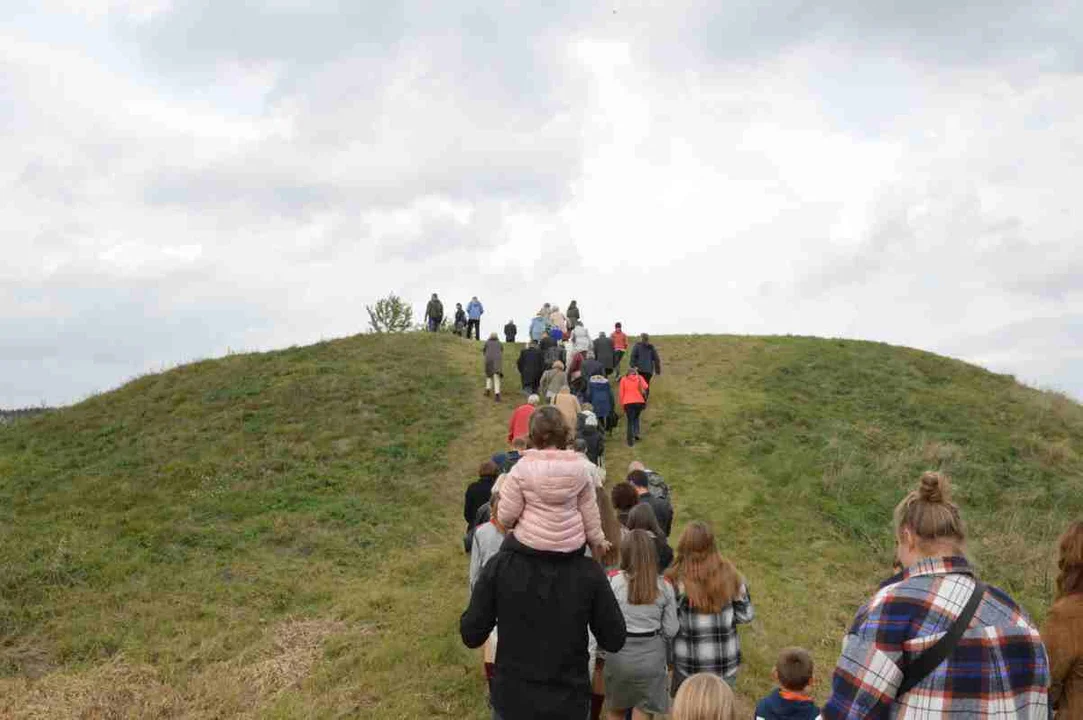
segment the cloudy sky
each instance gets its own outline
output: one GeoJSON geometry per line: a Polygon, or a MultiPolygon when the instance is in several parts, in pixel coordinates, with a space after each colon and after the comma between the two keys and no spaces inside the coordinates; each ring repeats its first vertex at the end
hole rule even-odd
{"type": "Polygon", "coordinates": [[[942,2],[647,0],[488,3],[351,0],[8,0],[0,7],[0,407],[72,402],[142,373],[230,351],[268,349],[355,333],[365,326],[364,305],[393,290],[414,302],[419,314],[433,290],[450,303],[478,294],[487,307],[486,330],[526,317],[542,302],[578,298],[589,329],[608,329],[617,318],[631,331],[810,334],[875,339],[942,352],[1083,398],[1083,43],[1083,5],[1077,2],[942,2]]]}

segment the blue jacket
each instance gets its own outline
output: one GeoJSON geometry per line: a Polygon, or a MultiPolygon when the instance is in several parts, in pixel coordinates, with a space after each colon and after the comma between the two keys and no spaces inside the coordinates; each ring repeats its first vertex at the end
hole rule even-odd
{"type": "Polygon", "coordinates": [[[546,328],[546,323],[545,319],[539,316],[535,316],[531,321],[529,333],[531,339],[535,341],[540,341],[545,334],[546,328]]]}
{"type": "Polygon", "coordinates": [[[472,300],[468,305],[466,310],[469,320],[479,320],[484,311],[482,304],[478,301],[472,300]]]}
{"type": "Polygon", "coordinates": [[[595,415],[602,421],[610,415],[614,409],[614,402],[612,389],[607,379],[593,379],[589,381],[588,390],[588,400],[593,407],[595,415]]]}
{"type": "Polygon", "coordinates": [[[785,699],[780,695],[780,690],[776,688],[771,694],[759,702],[756,708],[755,715],[756,720],[816,720],[820,715],[820,711],[813,702],[806,700],[793,700],[785,699]]]}

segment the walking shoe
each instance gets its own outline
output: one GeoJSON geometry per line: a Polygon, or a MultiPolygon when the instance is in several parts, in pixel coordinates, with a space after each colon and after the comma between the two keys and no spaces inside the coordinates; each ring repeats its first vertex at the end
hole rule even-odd
{"type": "Polygon", "coordinates": [[[494,399],[495,402],[500,402],[501,400],[501,395],[500,393],[496,393],[494,399]]]}

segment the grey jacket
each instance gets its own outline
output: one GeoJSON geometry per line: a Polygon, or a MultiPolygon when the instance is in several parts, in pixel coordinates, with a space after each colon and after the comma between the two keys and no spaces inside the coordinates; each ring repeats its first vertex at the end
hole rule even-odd
{"type": "Polygon", "coordinates": [[[485,359],[485,371],[486,377],[491,377],[495,375],[503,375],[503,344],[498,340],[491,339],[486,341],[482,349],[485,359]]]}

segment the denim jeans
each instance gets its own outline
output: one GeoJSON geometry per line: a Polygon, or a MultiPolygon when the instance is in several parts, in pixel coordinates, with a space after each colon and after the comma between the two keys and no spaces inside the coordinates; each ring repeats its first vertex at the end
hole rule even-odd
{"type": "Polygon", "coordinates": [[[632,403],[624,406],[627,424],[627,444],[630,446],[634,445],[635,440],[640,434],[640,417],[645,405],[642,403],[632,403]]]}

